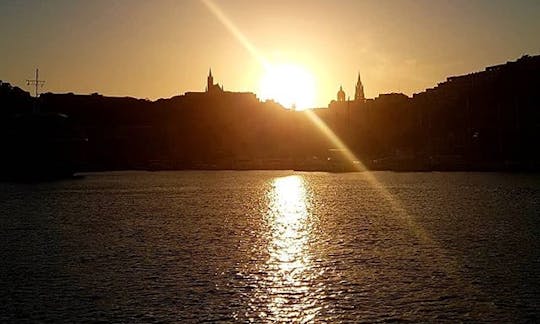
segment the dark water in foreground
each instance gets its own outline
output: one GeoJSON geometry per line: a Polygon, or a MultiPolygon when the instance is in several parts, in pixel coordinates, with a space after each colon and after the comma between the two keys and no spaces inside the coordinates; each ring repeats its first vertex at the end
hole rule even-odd
{"type": "Polygon", "coordinates": [[[1,293],[0,302],[0,322],[25,320],[55,322],[107,321],[120,322],[247,322],[297,321],[302,322],[448,321],[539,322],[540,278],[540,176],[490,173],[363,173],[340,174],[277,172],[199,172],[115,173],[91,174],[84,179],[40,184],[0,184],[1,293]]]}

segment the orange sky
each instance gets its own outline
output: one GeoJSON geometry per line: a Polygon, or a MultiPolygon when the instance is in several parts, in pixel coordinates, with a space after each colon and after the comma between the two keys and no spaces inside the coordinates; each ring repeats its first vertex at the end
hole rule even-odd
{"type": "MultiPolygon", "coordinates": [[[[352,95],[357,73],[361,72],[367,97],[376,97],[379,93],[402,92],[411,95],[444,80],[447,76],[472,72],[528,54],[540,54],[540,0],[500,1],[496,0],[452,1],[403,0],[399,1],[324,1],[320,0],[292,1],[221,1],[212,1],[247,42],[268,61],[299,64],[310,70],[316,77],[317,106],[326,106],[342,83],[347,95],[352,95]]],[[[35,67],[39,67],[41,76],[47,81],[43,91],[60,92],[93,93],[155,99],[204,89],[208,68],[212,67],[216,81],[222,83],[226,90],[255,92],[264,71],[260,61],[201,1],[186,1],[100,0],[90,1],[48,0],[0,1],[0,79],[30,90],[23,80],[33,77],[35,67]]]]}

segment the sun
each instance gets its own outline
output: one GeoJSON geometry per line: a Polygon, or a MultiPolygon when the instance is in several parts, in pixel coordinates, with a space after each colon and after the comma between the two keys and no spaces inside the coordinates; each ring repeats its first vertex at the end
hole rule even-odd
{"type": "Polygon", "coordinates": [[[258,93],[262,100],[274,100],[287,108],[294,108],[299,110],[303,110],[307,108],[313,108],[315,104],[315,98],[316,92],[315,79],[311,73],[306,69],[299,65],[293,64],[281,64],[277,65],[272,65],[266,68],[266,72],[260,80],[258,93]]]}

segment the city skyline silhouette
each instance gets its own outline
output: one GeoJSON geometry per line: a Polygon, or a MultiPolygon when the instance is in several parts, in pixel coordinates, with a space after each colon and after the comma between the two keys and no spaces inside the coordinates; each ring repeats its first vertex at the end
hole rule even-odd
{"type": "Polygon", "coordinates": [[[357,72],[361,71],[364,80],[369,80],[365,97],[373,98],[382,93],[404,93],[411,96],[437,84],[449,76],[463,74],[528,54],[534,55],[540,52],[536,38],[540,29],[535,13],[540,9],[537,1],[524,1],[496,2],[489,1],[437,3],[427,1],[375,2],[342,1],[309,3],[304,1],[263,3],[246,1],[158,1],[151,4],[140,1],[110,3],[106,1],[95,1],[91,3],[43,2],[4,2],[0,4],[3,39],[0,49],[5,58],[0,64],[1,79],[21,88],[37,66],[48,79],[47,88],[50,92],[99,93],[106,95],[155,99],[172,97],[187,91],[196,91],[205,85],[200,79],[212,66],[227,90],[255,92],[261,98],[260,85],[267,73],[261,61],[266,61],[274,65],[291,65],[310,74],[315,83],[314,107],[326,106],[341,83],[346,93],[353,93],[357,72]]]}
{"type": "Polygon", "coordinates": [[[47,92],[35,99],[19,88],[3,82],[1,100],[8,109],[3,112],[3,138],[11,158],[3,161],[5,170],[19,170],[23,175],[31,168],[28,164],[43,156],[51,158],[49,162],[42,161],[45,175],[97,170],[137,169],[150,170],[205,169],[285,169],[340,172],[374,170],[417,171],[450,170],[511,170],[532,171],[540,169],[540,157],[533,147],[539,135],[537,123],[539,117],[535,108],[540,99],[535,90],[539,83],[540,56],[527,56],[460,76],[448,76],[446,80],[411,97],[399,93],[381,94],[374,98],[366,98],[364,92],[365,83],[358,72],[354,94],[346,94],[341,86],[327,106],[308,109],[286,109],[276,100],[262,100],[252,92],[238,92],[225,89],[213,71],[209,69],[204,89],[153,101],[128,97],[110,97],[95,93],[89,95],[69,93],[59,94],[47,92]],[[48,145],[55,154],[46,154],[48,145]]]}

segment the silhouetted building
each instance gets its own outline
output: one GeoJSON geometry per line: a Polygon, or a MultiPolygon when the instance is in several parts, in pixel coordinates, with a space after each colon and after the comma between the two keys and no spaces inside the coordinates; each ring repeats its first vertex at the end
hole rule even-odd
{"type": "Polygon", "coordinates": [[[204,100],[202,101],[211,100],[216,101],[215,103],[219,105],[226,105],[224,106],[234,105],[235,102],[239,101],[255,103],[259,101],[255,94],[251,92],[237,92],[227,91],[223,90],[223,86],[217,83],[214,83],[214,77],[210,68],[207,78],[207,84],[206,88],[204,92],[197,92],[193,91],[187,92],[182,96],[178,96],[173,98],[183,98],[189,100],[204,100]]]}
{"type": "Polygon", "coordinates": [[[209,93],[223,92],[223,87],[216,83],[215,85],[214,82],[211,69],[209,71],[209,74],[207,78],[207,83],[206,92],[209,93]]]}
{"type": "Polygon", "coordinates": [[[360,73],[358,73],[358,77],[357,82],[355,86],[355,93],[354,100],[346,99],[346,94],[341,85],[337,94],[337,100],[332,100],[327,108],[334,109],[343,110],[352,108],[356,108],[366,103],[364,92],[364,88],[361,80],[360,73]]]}
{"type": "Polygon", "coordinates": [[[340,88],[337,94],[337,100],[338,102],[342,102],[345,101],[345,97],[346,95],[342,88],[342,86],[340,86],[340,88]]]}
{"type": "MultiPolygon", "coordinates": [[[[400,170],[540,170],[540,151],[535,148],[540,140],[540,56],[524,56],[516,61],[487,68],[483,71],[461,76],[450,77],[433,88],[409,97],[402,94],[382,94],[373,99],[366,99],[359,74],[354,98],[349,99],[341,86],[327,109],[315,109],[311,112],[315,114],[371,169],[400,170]]],[[[154,101],[126,98],[105,97],[100,95],[42,94],[39,99],[43,113],[61,113],[69,116],[72,123],[87,138],[84,170],[138,169],[143,168],[160,169],[164,168],[179,169],[275,168],[327,170],[328,149],[335,148],[335,144],[316,126],[307,112],[287,110],[272,100],[261,103],[254,93],[224,91],[209,71],[205,90],[154,101]]],[[[17,115],[31,112],[34,100],[29,93],[0,81],[0,145],[25,149],[29,144],[18,146],[20,133],[10,131],[19,128],[13,122],[17,115]]],[[[42,135],[30,137],[56,138],[56,123],[49,123],[54,126],[44,131],[49,137],[42,135]]],[[[31,130],[34,122],[24,120],[31,130]]]]}
{"type": "Polygon", "coordinates": [[[360,73],[358,73],[358,78],[355,90],[355,95],[354,100],[362,102],[365,101],[364,88],[361,80],[360,73]]]}

